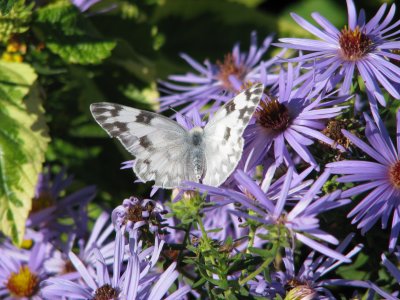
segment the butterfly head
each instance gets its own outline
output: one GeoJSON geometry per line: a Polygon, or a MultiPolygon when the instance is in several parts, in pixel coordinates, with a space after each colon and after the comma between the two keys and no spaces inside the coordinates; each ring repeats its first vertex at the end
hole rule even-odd
{"type": "Polygon", "coordinates": [[[193,146],[199,146],[202,144],[203,140],[203,128],[199,127],[195,127],[190,130],[191,144],[192,142],[193,146]]]}

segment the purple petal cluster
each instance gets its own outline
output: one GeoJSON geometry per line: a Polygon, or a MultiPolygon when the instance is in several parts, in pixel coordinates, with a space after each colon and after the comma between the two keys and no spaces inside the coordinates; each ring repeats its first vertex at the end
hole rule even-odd
{"type": "Polygon", "coordinates": [[[385,101],[381,86],[394,98],[400,99],[400,93],[396,87],[400,82],[400,69],[397,64],[400,59],[400,55],[393,52],[400,48],[399,36],[400,32],[400,21],[394,19],[396,7],[394,3],[385,16],[387,4],[383,4],[374,17],[367,21],[363,10],[357,15],[353,0],[346,0],[348,12],[348,25],[339,30],[323,16],[318,13],[313,13],[312,18],[320,27],[315,26],[296,14],[292,13],[293,19],[304,29],[319,38],[319,40],[292,38],[281,38],[277,46],[304,51],[306,54],[290,61],[306,62],[303,67],[309,69],[308,76],[315,78],[316,83],[325,86],[328,80],[334,88],[339,82],[341,94],[347,94],[356,78],[355,77],[356,72],[361,76],[368,91],[375,97],[369,99],[375,103],[377,99],[381,105],[385,106],[385,101]]]}
{"type": "Polygon", "coordinates": [[[197,74],[191,72],[184,75],[172,75],[168,77],[171,82],[160,81],[160,91],[167,95],[159,97],[160,105],[160,110],[164,111],[172,107],[185,106],[180,111],[184,113],[194,110],[204,113],[204,109],[207,104],[210,104],[211,100],[216,100],[206,110],[212,112],[243,89],[244,86],[249,83],[260,82],[267,86],[273,85],[277,79],[277,75],[273,74],[274,65],[278,58],[274,58],[267,61],[262,61],[264,54],[267,52],[272,41],[272,37],[268,37],[263,40],[262,45],[258,48],[257,41],[257,34],[252,31],[251,38],[251,44],[248,52],[243,52],[238,43],[233,47],[232,51],[225,56],[224,60],[213,63],[207,60],[202,65],[186,54],[181,54],[181,57],[194,69],[197,74]]]}
{"type": "Polygon", "coordinates": [[[44,263],[47,257],[47,252],[48,244],[40,241],[35,243],[35,244],[31,250],[19,249],[11,245],[0,247],[0,298],[9,300],[16,299],[27,299],[38,300],[42,299],[40,295],[40,286],[45,279],[50,275],[44,268],[44,263]]]}
{"type": "MultiPolygon", "coordinates": [[[[271,274],[271,283],[260,276],[254,280],[249,282],[250,290],[257,296],[271,297],[272,298],[278,295],[287,299],[325,299],[334,300],[336,299],[329,289],[330,286],[345,286],[355,288],[366,288],[388,299],[395,300],[397,298],[387,293],[371,282],[367,281],[336,279],[324,279],[324,276],[342,264],[343,262],[330,257],[320,256],[314,259],[315,252],[311,252],[304,261],[300,269],[296,273],[296,267],[294,257],[293,249],[286,247],[283,261],[284,267],[284,271],[276,271],[271,274]]],[[[343,253],[350,243],[354,235],[348,235],[336,249],[337,253],[343,253]]],[[[359,244],[344,256],[349,260],[362,250],[362,245],[359,244]]]]}
{"type": "Polygon", "coordinates": [[[162,215],[166,213],[165,208],[159,203],[150,199],[139,200],[138,198],[130,197],[129,199],[125,199],[122,204],[115,208],[112,213],[112,220],[115,228],[131,234],[137,235],[137,234],[141,227],[146,226],[151,232],[158,233],[162,226],[163,221],[162,215]]]}
{"type": "Polygon", "coordinates": [[[381,119],[378,116],[375,123],[367,114],[364,115],[366,123],[365,135],[369,143],[364,142],[358,137],[343,129],[343,134],[357,147],[366,154],[372,158],[372,160],[346,160],[338,162],[334,162],[327,165],[331,173],[344,175],[337,180],[344,183],[361,183],[343,192],[343,197],[350,197],[362,194],[368,193],[347,216],[353,218],[352,223],[358,223],[357,227],[360,229],[363,234],[370,230],[375,223],[381,218],[382,224],[382,228],[387,228],[390,218],[393,217],[390,225],[391,231],[389,245],[390,251],[393,251],[398,241],[398,237],[400,230],[400,164],[399,160],[400,134],[400,110],[397,113],[397,126],[396,137],[397,147],[395,147],[381,119]]]}
{"type": "Polygon", "coordinates": [[[237,203],[241,203],[242,209],[230,211],[241,218],[253,220],[261,224],[260,233],[268,235],[268,232],[273,232],[282,228],[281,232],[286,232],[286,239],[290,241],[293,239],[302,243],[326,255],[342,261],[349,261],[347,258],[326,246],[317,240],[321,240],[327,243],[338,244],[338,240],[335,237],[319,228],[319,224],[318,215],[322,213],[349,203],[349,200],[340,198],[341,191],[336,191],[321,197],[316,196],[320,193],[321,188],[330,175],[326,170],[311,187],[303,194],[299,198],[295,205],[291,207],[286,206],[291,185],[293,173],[293,168],[289,168],[282,186],[276,201],[272,201],[256,183],[242,171],[238,170],[234,176],[238,183],[247,191],[244,193],[229,189],[217,188],[194,183],[189,184],[192,187],[197,188],[208,193],[208,195],[221,196],[225,198],[226,202],[237,203]]]}
{"type": "MultiPolygon", "coordinates": [[[[293,165],[293,155],[289,152],[288,147],[291,147],[298,156],[303,160],[318,169],[318,165],[308,147],[313,144],[313,140],[318,140],[334,147],[335,142],[320,132],[325,128],[327,120],[334,118],[342,113],[346,106],[337,106],[350,98],[348,96],[340,97],[334,97],[322,93],[313,99],[313,94],[307,85],[303,85],[299,88],[295,87],[299,74],[289,63],[288,71],[281,70],[279,78],[279,87],[277,91],[272,93],[263,100],[255,113],[255,122],[247,127],[244,134],[245,140],[245,144],[244,155],[247,159],[246,167],[250,170],[262,162],[270,150],[273,154],[273,157],[278,165],[284,162],[288,165],[293,165]]],[[[340,149],[345,150],[340,145],[340,149]]]]}
{"type": "MultiPolygon", "coordinates": [[[[161,275],[152,270],[160,255],[164,242],[155,237],[154,246],[146,249],[141,249],[141,245],[134,240],[129,242],[130,246],[130,250],[128,255],[126,268],[123,272],[123,267],[125,243],[123,233],[117,229],[116,234],[114,253],[113,274],[109,274],[107,264],[100,251],[96,247],[93,251],[96,261],[95,263],[96,273],[92,273],[73,252],[68,253],[72,263],[81,276],[83,282],[81,283],[59,278],[53,278],[46,280],[43,284],[42,293],[45,299],[60,299],[64,297],[90,299],[160,299],[167,294],[169,289],[178,276],[178,272],[174,270],[176,266],[173,262],[161,275]]],[[[191,290],[188,286],[182,286],[173,293],[169,295],[167,299],[180,299],[191,290]]]]}

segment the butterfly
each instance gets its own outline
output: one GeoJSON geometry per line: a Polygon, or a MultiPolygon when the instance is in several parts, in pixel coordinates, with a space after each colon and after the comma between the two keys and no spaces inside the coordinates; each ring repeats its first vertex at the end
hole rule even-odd
{"type": "Polygon", "coordinates": [[[154,186],[169,189],[177,187],[184,181],[193,181],[217,187],[221,185],[235,169],[241,157],[243,149],[243,139],[242,135],[260,101],[264,88],[263,84],[257,83],[233,98],[216,111],[204,128],[195,127],[188,131],[178,123],[162,115],[117,104],[105,102],[91,104],[90,109],[95,121],[112,137],[116,137],[128,151],[136,157],[133,169],[138,178],[144,182],[155,180],[154,186]]]}

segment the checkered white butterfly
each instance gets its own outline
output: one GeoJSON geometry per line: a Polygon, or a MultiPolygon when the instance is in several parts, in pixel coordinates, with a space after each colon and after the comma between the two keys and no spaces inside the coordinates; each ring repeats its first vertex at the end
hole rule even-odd
{"type": "Polygon", "coordinates": [[[241,157],[243,149],[243,139],[242,135],[260,101],[263,92],[264,86],[258,83],[234,97],[218,110],[210,119],[204,128],[194,127],[189,131],[174,121],[162,115],[121,105],[104,102],[91,104],[90,108],[93,116],[100,126],[112,137],[118,138],[126,149],[136,157],[133,169],[138,178],[144,182],[155,180],[155,187],[170,188],[178,187],[182,181],[190,181],[199,182],[216,187],[222,184],[235,169],[241,157]]]}

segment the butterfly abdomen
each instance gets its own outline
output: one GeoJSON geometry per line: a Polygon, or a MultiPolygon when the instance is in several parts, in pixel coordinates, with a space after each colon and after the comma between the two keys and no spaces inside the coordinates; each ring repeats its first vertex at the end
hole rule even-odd
{"type": "Polygon", "coordinates": [[[191,130],[189,135],[191,147],[190,148],[190,160],[196,177],[198,181],[202,178],[205,172],[206,168],[205,169],[206,163],[205,159],[204,142],[203,129],[199,127],[196,127],[191,130]]]}

